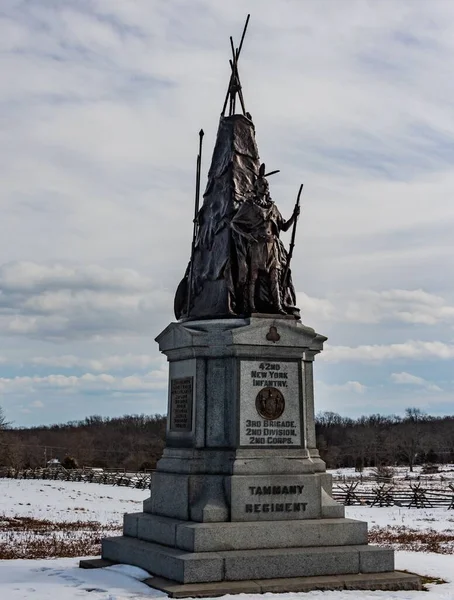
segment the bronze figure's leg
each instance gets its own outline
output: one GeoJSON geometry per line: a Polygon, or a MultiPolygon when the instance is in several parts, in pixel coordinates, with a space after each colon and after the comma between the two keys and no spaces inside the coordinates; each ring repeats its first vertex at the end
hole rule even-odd
{"type": "Polygon", "coordinates": [[[248,293],[248,299],[249,309],[250,313],[256,313],[255,300],[256,286],[259,273],[259,266],[261,263],[261,246],[257,243],[252,243],[249,248],[249,270],[248,293]]]}
{"type": "Polygon", "coordinates": [[[286,313],[282,306],[280,289],[279,284],[279,269],[274,268],[269,272],[270,277],[271,289],[271,295],[275,309],[280,314],[286,314],[286,313]]]}
{"type": "Polygon", "coordinates": [[[249,309],[251,313],[256,312],[255,303],[255,296],[256,284],[258,276],[258,269],[253,265],[251,265],[251,269],[249,283],[249,292],[248,297],[249,303],[249,309]]]}

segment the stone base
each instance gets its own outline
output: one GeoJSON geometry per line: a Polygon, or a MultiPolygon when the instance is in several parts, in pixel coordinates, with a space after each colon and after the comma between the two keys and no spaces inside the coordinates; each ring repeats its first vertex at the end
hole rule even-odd
{"type": "Polygon", "coordinates": [[[147,513],[136,513],[124,515],[124,536],[104,539],[102,543],[102,557],[106,560],[138,566],[158,577],[185,584],[229,581],[233,582],[263,579],[313,577],[337,575],[394,572],[394,554],[392,549],[382,548],[367,545],[367,523],[343,518],[314,519],[287,521],[266,521],[202,523],[175,519],[147,513]]]}
{"type": "Polygon", "coordinates": [[[190,552],[215,552],[237,550],[271,549],[300,547],[367,545],[367,522],[342,518],[287,521],[199,523],[185,521],[144,513],[132,513],[124,515],[124,526],[123,531],[125,536],[190,552]]]}
{"type": "MultiPolygon", "coordinates": [[[[161,577],[152,577],[145,579],[144,583],[153,588],[165,592],[172,598],[179,598],[192,597],[197,598],[222,596],[228,594],[251,593],[261,594],[266,593],[305,592],[316,590],[324,591],[333,590],[422,590],[421,580],[418,576],[398,571],[387,572],[370,574],[363,573],[307,577],[302,577],[267,579],[254,579],[239,581],[227,581],[203,583],[182,583],[161,577]]],[[[101,568],[114,564],[116,562],[100,559],[80,560],[80,567],[88,569],[101,568]]]]}
{"type": "Polygon", "coordinates": [[[300,592],[339,590],[421,590],[422,586],[418,576],[396,571],[376,574],[355,574],[339,576],[334,575],[330,576],[287,578],[260,580],[251,580],[235,582],[202,583],[194,584],[184,584],[158,577],[153,577],[143,582],[153,588],[165,592],[172,598],[180,598],[191,597],[198,598],[222,596],[228,594],[253,593],[257,594],[272,593],[300,592]]]}
{"type": "Polygon", "coordinates": [[[303,577],[311,577],[315,576],[389,572],[394,570],[394,559],[393,550],[365,545],[322,546],[221,551],[213,552],[191,552],[129,537],[123,536],[102,540],[102,557],[115,562],[135,565],[157,576],[183,583],[202,583],[211,582],[303,577]]]}

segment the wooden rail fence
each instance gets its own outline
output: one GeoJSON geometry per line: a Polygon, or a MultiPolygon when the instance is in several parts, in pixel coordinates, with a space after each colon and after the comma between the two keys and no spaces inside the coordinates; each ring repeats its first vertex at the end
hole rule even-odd
{"type": "Polygon", "coordinates": [[[393,485],[384,484],[372,485],[362,485],[358,482],[333,485],[333,498],[344,505],[393,506],[424,508],[446,507],[448,509],[454,509],[454,485],[449,483],[442,486],[432,487],[425,486],[421,483],[416,483],[393,485]]]}
{"type": "MultiPolygon", "coordinates": [[[[443,507],[454,510],[454,484],[445,482],[439,483],[435,486],[427,486],[420,482],[416,483],[409,482],[368,484],[360,481],[356,481],[349,483],[333,483],[333,498],[344,505],[380,506],[395,506],[423,508],[443,507]]],[[[60,465],[59,467],[18,470],[10,468],[0,468],[0,477],[19,479],[41,479],[67,481],[73,481],[130,487],[138,489],[146,489],[150,487],[151,481],[151,471],[143,472],[126,472],[122,470],[108,470],[89,468],[67,470],[60,465]]]]}
{"type": "Polygon", "coordinates": [[[19,479],[38,479],[68,481],[73,481],[130,487],[140,489],[146,489],[150,487],[151,479],[151,472],[126,472],[123,470],[105,470],[88,468],[67,470],[61,466],[57,467],[19,470],[9,468],[7,469],[0,469],[0,477],[19,479]]]}

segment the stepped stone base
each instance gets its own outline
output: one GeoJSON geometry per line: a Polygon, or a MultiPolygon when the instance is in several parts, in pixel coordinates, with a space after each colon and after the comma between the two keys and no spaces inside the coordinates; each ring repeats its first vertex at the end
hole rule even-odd
{"type": "Polygon", "coordinates": [[[234,581],[289,577],[303,577],[340,574],[389,572],[394,570],[393,550],[364,545],[354,546],[307,547],[220,551],[216,552],[190,552],[124,536],[102,540],[103,558],[140,567],[153,574],[183,583],[194,583],[224,581],[234,581]]]}
{"type": "Polygon", "coordinates": [[[205,597],[236,593],[298,591],[320,589],[420,589],[420,579],[416,576],[394,572],[394,554],[392,550],[367,545],[367,523],[343,518],[312,519],[288,521],[234,522],[201,523],[182,520],[142,512],[124,515],[124,535],[102,540],[102,561],[82,561],[80,565],[86,568],[101,567],[111,563],[125,563],[140,567],[154,576],[145,581],[150,586],[166,592],[172,597],[205,597]]]}
{"type": "Polygon", "coordinates": [[[143,513],[124,515],[124,536],[104,539],[102,543],[102,559],[138,566],[159,577],[186,584],[229,581],[233,582],[262,579],[313,577],[331,575],[386,573],[394,571],[394,555],[392,550],[367,545],[367,523],[342,518],[284,521],[196,523],[143,513]]]}
{"type": "MultiPolygon", "coordinates": [[[[191,597],[198,598],[222,596],[228,594],[252,593],[261,594],[266,593],[307,592],[315,590],[325,591],[332,590],[422,590],[421,579],[416,575],[398,571],[378,573],[365,573],[303,577],[264,579],[254,579],[239,581],[228,581],[184,584],[170,579],[155,576],[145,579],[144,583],[153,588],[165,592],[172,598],[180,598],[191,597]]],[[[80,561],[80,567],[88,569],[101,568],[115,564],[117,562],[104,559],[87,559],[80,561]]]]}

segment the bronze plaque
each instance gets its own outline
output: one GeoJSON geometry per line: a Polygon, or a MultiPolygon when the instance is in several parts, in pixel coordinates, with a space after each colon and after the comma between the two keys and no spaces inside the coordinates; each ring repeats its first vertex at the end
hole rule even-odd
{"type": "Polygon", "coordinates": [[[186,378],[171,379],[170,400],[170,430],[177,432],[188,432],[192,430],[193,394],[193,377],[184,377],[186,378]]]}
{"type": "Polygon", "coordinates": [[[263,419],[270,420],[276,420],[283,414],[285,407],[285,402],[283,394],[277,389],[273,387],[265,387],[257,394],[255,404],[257,412],[263,419]]]}

